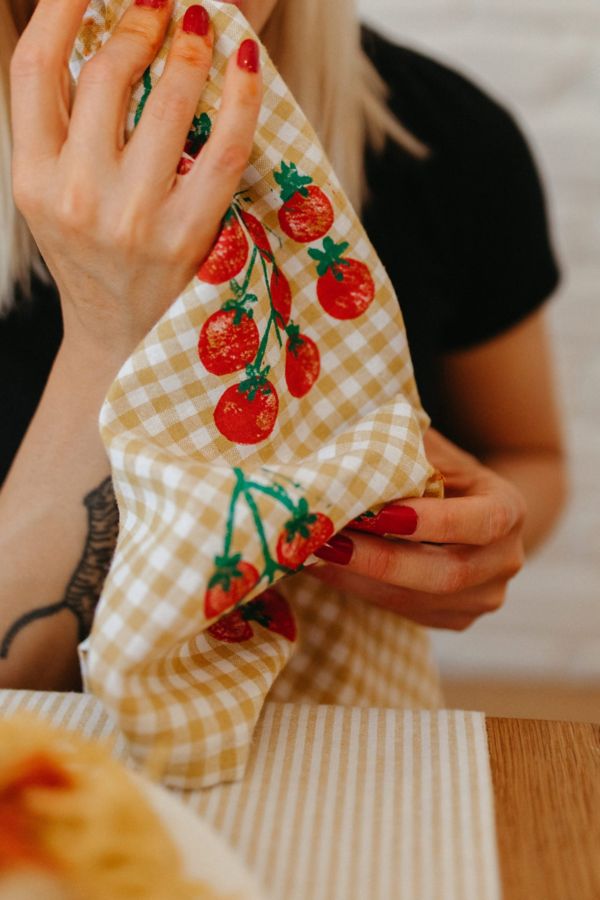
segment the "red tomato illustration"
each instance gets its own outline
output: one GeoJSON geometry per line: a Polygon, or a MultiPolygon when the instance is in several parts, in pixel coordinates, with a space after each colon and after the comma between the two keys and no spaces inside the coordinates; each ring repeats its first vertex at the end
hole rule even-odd
{"type": "Polygon", "coordinates": [[[280,269],[274,268],[271,278],[270,285],[272,304],[276,314],[277,323],[280,328],[285,328],[290,320],[292,301],[292,295],[290,286],[286,277],[280,269]]]}
{"type": "Polygon", "coordinates": [[[181,156],[177,169],[177,174],[182,175],[186,175],[190,171],[194,164],[194,160],[187,156],[181,156]]]}
{"type": "Polygon", "coordinates": [[[298,326],[292,325],[287,328],[288,338],[286,346],[286,355],[285,372],[286,382],[291,395],[297,398],[302,398],[308,393],[318,379],[320,372],[320,356],[318,348],[314,341],[305,335],[301,334],[298,326]]]}
{"type": "Polygon", "coordinates": [[[284,202],[278,214],[279,223],[284,233],[299,243],[308,243],[324,237],[332,227],[334,220],[334,210],[328,197],[319,187],[313,184],[311,178],[300,174],[295,164],[282,162],[281,172],[274,172],[275,179],[281,188],[281,197],[284,202]]]}
{"type": "Polygon", "coordinates": [[[223,309],[216,312],[204,323],[199,336],[198,351],[200,360],[206,369],[213,374],[221,376],[244,369],[255,357],[258,351],[260,340],[259,332],[251,313],[238,307],[233,309],[223,309]]]}
{"type": "Polygon", "coordinates": [[[350,246],[347,242],[336,244],[329,238],[325,238],[322,251],[314,249],[308,251],[309,255],[317,261],[317,271],[320,276],[317,283],[317,294],[320,304],[328,314],[337,319],[344,320],[356,318],[363,314],[373,301],[375,294],[375,285],[369,269],[365,264],[357,260],[346,258],[343,255],[350,246]]]}
{"type": "Polygon", "coordinates": [[[267,261],[272,262],[274,258],[268,236],[264,227],[260,221],[253,215],[247,212],[241,211],[240,216],[261,256],[267,261]]]}
{"type": "Polygon", "coordinates": [[[235,610],[223,617],[206,630],[215,639],[228,643],[242,643],[252,638],[254,633],[252,628],[248,621],[244,619],[242,610],[235,610]]]}
{"type": "Polygon", "coordinates": [[[235,605],[246,596],[259,580],[259,573],[253,565],[242,561],[239,554],[229,560],[217,559],[217,569],[210,581],[205,596],[205,614],[208,619],[213,618],[235,605]]]}
{"type": "Polygon", "coordinates": [[[252,618],[272,632],[281,635],[291,642],[295,641],[297,636],[296,622],[288,602],[280,593],[273,589],[269,589],[248,605],[252,608],[252,618]]]}
{"type": "Polygon", "coordinates": [[[269,630],[282,636],[292,642],[296,640],[297,629],[295,620],[288,602],[280,593],[273,589],[269,589],[254,600],[226,615],[207,630],[212,637],[228,643],[241,643],[253,638],[254,632],[250,622],[254,622],[269,630]]]}
{"type": "Polygon", "coordinates": [[[326,515],[319,513],[310,513],[307,502],[303,499],[299,503],[297,512],[291,520],[286,523],[284,530],[280,533],[277,545],[277,558],[280,563],[291,569],[298,569],[313,552],[327,542],[334,532],[333,522],[326,515]]]}
{"type": "Polygon", "coordinates": [[[267,439],[274,429],[279,409],[279,399],[274,386],[266,378],[254,376],[241,384],[232,386],[225,391],[218,402],[214,414],[214,420],[218,429],[228,440],[238,444],[257,444],[267,439]]]}
{"type": "Polygon", "coordinates": [[[247,239],[234,211],[230,208],[223,221],[222,229],[209,255],[197,273],[198,278],[204,282],[216,285],[229,281],[237,276],[244,267],[247,261],[249,248],[247,239]]]}
{"type": "Polygon", "coordinates": [[[199,117],[195,116],[190,130],[187,137],[183,154],[178,165],[177,172],[180,176],[188,173],[192,167],[194,161],[202,150],[208,139],[211,133],[212,125],[210,118],[206,113],[202,113],[199,117]]]}

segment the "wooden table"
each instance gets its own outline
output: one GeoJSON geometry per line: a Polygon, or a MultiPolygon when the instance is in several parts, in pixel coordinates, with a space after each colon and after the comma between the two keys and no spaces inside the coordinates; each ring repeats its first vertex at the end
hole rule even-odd
{"type": "Polygon", "coordinates": [[[495,798],[499,855],[505,900],[600,900],[600,725],[573,723],[488,718],[486,722],[495,798]]]}

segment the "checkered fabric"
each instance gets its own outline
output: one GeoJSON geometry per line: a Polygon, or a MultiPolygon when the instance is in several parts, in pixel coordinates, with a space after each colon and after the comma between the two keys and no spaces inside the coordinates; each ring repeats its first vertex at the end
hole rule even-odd
{"type": "Polygon", "coordinates": [[[430,642],[426,630],[382,608],[368,604],[360,598],[349,593],[335,590],[300,572],[277,588],[291,600],[299,625],[300,640],[296,651],[271,688],[269,700],[355,707],[410,709],[437,709],[443,705],[438,673],[432,658],[430,642]]]}
{"type": "MultiPolygon", "coordinates": [[[[417,395],[400,309],[389,280],[311,128],[263,49],[264,101],[252,157],[221,234],[230,229],[247,256],[240,273],[221,272],[222,283],[199,274],[148,335],[117,375],[101,411],[100,429],[110,457],[121,520],[119,541],[90,637],[81,650],[85,684],[113,712],[139,762],[160,751],[168,783],[176,787],[198,787],[241,777],[254,727],[268,691],[292,699],[402,706],[436,706],[438,695],[423,632],[403,621],[329,589],[297,573],[311,552],[360,513],[396,498],[440,493],[440,482],[424,454],[422,435],[429,422],[417,395]],[[252,361],[224,374],[206,356],[220,347],[203,338],[215,313],[226,319],[229,349],[239,349],[235,328],[244,327],[262,340],[252,361]],[[322,234],[301,235],[294,228],[315,228],[313,203],[332,214],[322,234]],[[293,170],[302,180],[294,196],[282,192],[281,177],[293,170]],[[318,264],[333,248],[334,260],[319,271],[318,264]],[[282,274],[289,289],[287,310],[282,274]],[[298,646],[297,659],[284,669],[298,646]]],[[[217,115],[226,61],[251,30],[235,6],[205,0],[216,34],[214,65],[194,124],[211,123],[217,115]]],[[[70,63],[74,78],[111,32],[127,4],[124,0],[92,0],[70,63]]],[[[127,126],[132,131],[148,94],[163,68],[171,33],[133,97],[127,126]]],[[[172,18],[178,21],[188,4],[178,3],[172,18]]]]}

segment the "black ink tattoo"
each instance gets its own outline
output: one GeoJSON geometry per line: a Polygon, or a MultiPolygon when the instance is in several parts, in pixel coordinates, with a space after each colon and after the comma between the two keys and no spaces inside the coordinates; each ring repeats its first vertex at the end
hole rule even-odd
{"type": "Polygon", "coordinates": [[[0,659],[7,658],[13,641],[19,632],[34,621],[52,616],[66,609],[73,613],[78,622],[78,641],[83,641],[90,631],[97,602],[113,556],[118,532],[118,509],[114,495],[111,478],[107,477],[100,485],[85,496],[83,501],[88,513],[88,528],[86,540],[81,558],[68,585],[63,599],[56,603],[31,610],[23,615],[12,624],[4,636],[0,645],[0,659]]]}

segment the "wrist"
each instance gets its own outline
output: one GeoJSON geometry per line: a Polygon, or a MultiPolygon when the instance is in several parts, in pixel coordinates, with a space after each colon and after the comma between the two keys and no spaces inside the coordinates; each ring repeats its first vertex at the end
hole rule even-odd
{"type": "Polygon", "coordinates": [[[123,364],[133,352],[143,336],[132,332],[132,321],[117,321],[108,311],[102,312],[100,304],[96,303],[98,310],[95,314],[93,325],[79,317],[75,304],[71,302],[62,302],[62,308],[64,335],[61,350],[65,359],[70,360],[81,370],[93,369],[98,372],[99,377],[112,381],[123,364]]]}
{"type": "Polygon", "coordinates": [[[76,407],[89,408],[90,412],[97,414],[107,392],[128,355],[108,351],[80,340],[69,340],[65,337],[61,345],[52,370],[51,378],[61,391],[68,391],[76,407]]]}

